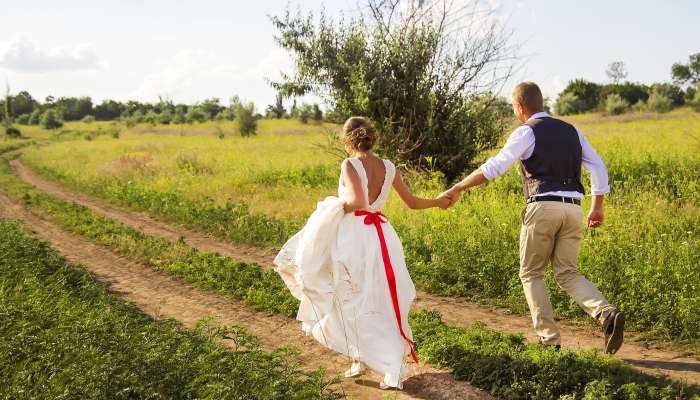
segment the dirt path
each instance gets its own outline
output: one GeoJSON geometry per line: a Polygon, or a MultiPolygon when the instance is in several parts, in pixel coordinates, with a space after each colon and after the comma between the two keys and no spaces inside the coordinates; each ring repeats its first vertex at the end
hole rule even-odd
{"type": "MultiPolygon", "coordinates": [[[[188,328],[193,328],[199,319],[212,315],[223,324],[241,323],[259,338],[264,348],[270,349],[286,344],[300,350],[300,357],[305,366],[314,369],[323,365],[327,367],[329,374],[340,375],[349,365],[348,359],[323,347],[302,333],[294,320],[280,315],[271,315],[254,311],[240,302],[196,288],[170,276],[124,258],[81,237],[69,233],[24,208],[16,201],[0,193],[0,217],[22,220],[24,224],[71,262],[85,266],[98,280],[109,283],[111,290],[124,300],[135,305],[154,318],[174,318],[188,328]]],[[[405,382],[403,392],[379,390],[378,385],[379,377],[369,374],[361,378],[342,380],[342,389],[353,399],[381,399],[385,394],[394,399],[493,399],[490,395],[463,382],[455,381],[448,372],[421,365],[409,364],[410,376],[405,382]]]]}
{"type": "MultiPolygon", "coordinates": [[[[241,246],[222,242],[203,234],[178,226],[161,222],[143,213],[120,209],[41,177],[22,164],[18,158],[10,162],[16,174],[24,181],[56,197],[81,204],[98,213],[143,231],[151,235],[173,240],[183,237],[191,245],[201,250],[211,252],[216,251],[237,260],[256,263],[265,268],[272,268],[272,263],[275,253],[274,249],[261,249],[250,246],[241,246]]],[[[476,304],[457,298],[435,296],[419,290],[414,307],[438,310],[446,323],[459,326],[467,326],[475,321],[481,321],[491,328],[503,332],[511,332],[524,333],[530,341],[536,341],[529,316],[509,314],[506,310],[476,304]]],[[[684,357],[676,352],[666,349],[662,343],[648,345],[635,341],[633,335],[628,334],[626,342],[616,356],[644,372],[666,375],[689,383],[700,384],[700,361],[690,357],[684,357]]],[[[603,339],[600,331],[589,326],[579,326],[569,323],[563,323],[561,328],[563,337],[562,344],[565,348],[580,349],[601,348],[603,339]]]]}

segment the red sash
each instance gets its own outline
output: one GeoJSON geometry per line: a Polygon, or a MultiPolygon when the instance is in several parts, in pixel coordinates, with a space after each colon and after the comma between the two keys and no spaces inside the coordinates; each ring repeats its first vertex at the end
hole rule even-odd
{"type": "Polygon", "coordinates": [[[412,358],[416,363],[420,363],[414,349],[414,342],[405,335],[401,321],[401,315],[398,300],[395,274],[391,262],[382,227],[382,223],[387,222],[386,218],[381,212],[355,211],[355,216],[364,216],[364,223],[367,225],[375,225],[380,243],[383,261],[387,280],[395,314],[401,336],[409,345],[412,358]]]}

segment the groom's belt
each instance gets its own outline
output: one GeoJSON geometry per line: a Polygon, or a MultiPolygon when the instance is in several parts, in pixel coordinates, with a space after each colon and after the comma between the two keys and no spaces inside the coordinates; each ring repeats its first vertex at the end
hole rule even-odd
{"type": "Polygon", "coordinates": [[[559,196],[548,195],[544,196],[534,196],[527,199],[527,203],[546,201],[553,201],[573,204],[580,205],[581,201],[578,199],[569,197],[559,196]]]}

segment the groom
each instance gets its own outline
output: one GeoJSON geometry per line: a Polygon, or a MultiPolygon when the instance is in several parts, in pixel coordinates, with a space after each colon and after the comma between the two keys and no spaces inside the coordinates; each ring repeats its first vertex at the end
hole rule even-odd
{"type": "Polygon", "coordinates": [[[515,163],[519,161],[526,204],[523,211],[520,238],[520,277],[536,331],[542,345],[560,348],[560,335],[544,281],[545,268],[551,262],[556,281],[586,312],[602,324],[605,338],[604,351],[613,355],[622,345],[625,316],[608,302],[601,292],[578,271],[577,260],[583,233],[581,200],[584,196],[584,189],[581,183],[581,170],[582,164],[591,174],[592,207],[587,218],[588,227],[595,228],[603,224],[603,195],[609,192],[607,170],[602,160],[577,128],[563,121],[553,118],[544,112],[543,97],[539,87],[534,82],[521,82],[511,95],[514,113],[522,125],[512,132],[505,145],[497,155],[487,160],[481,167],[443,194],[454,203],[464,190],[484,183],[504,174],[515,163]]]}

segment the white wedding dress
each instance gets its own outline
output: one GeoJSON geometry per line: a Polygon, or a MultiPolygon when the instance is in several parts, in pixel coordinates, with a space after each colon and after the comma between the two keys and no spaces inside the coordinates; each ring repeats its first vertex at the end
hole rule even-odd
{"type": "MultiPolygon", "coordinates": [[[[401,387],[401,381],[407,370],[404,364],[405,357],[412,352],[412,334],[406,318],[415,295],[415,288],[406,267],[402,244],[391,224],[376,213],[382,210],[389,196],[396,170],[390,161],[384,159],[385,179],[378,198],[360,215],[344,212],[343,206],[350,192],[339,179],[338,198],[330,197],[319,203],[304,228],[287,242],[275,259],[276,269],[292,292],[301,302],[297,317],[302,323],[302,329],[327,347],[353,358],[355,368],[360,362],[384,377],[383,382],[386,386],[401,387]],[[381,247],[376,218],[381,218],[381,227],[391,267],[387,273],[381,247]],[[395,290],[402,331],[399,328],[388,277],[392,268],[395,279],[395,290]]],[[[361,161],[351,157],[351,162],[361,179],[365,197],[368,192],[368,178],[361,161]]]]}

